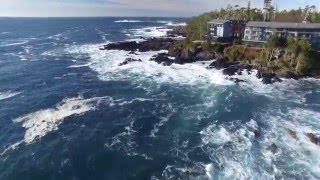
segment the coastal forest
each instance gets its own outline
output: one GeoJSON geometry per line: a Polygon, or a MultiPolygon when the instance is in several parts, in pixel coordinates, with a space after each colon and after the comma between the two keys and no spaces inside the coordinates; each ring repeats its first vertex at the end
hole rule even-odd
{"type": "MultiPolygon", "coordinates": [[[[229,6],[225,9],[218,10],[202,14],[189,20],[186,27],[186,39],[180,42],[176,43],[176,47],[184,49],[193,49],[197,46],[193,41],[203,41],[202,45],[204,49],[211,53],[214,53],[216,57],[230,61],[236,61],[241,63],[254,65],[259,71],[271,74],[275,74],[280,77],[290,78],[295,77],[316,76],[320,71],[320,52],[311,48],[309,40],[296,40],[292,38],[280,38],[276,36],[271,36],[265,44],[252,46],[242,43],[240,39],[235,40],[234,42],[228,45],[216,43],[211,45],[209,34],[209,30],[207,22],[213,19],[230,19],[254,21],[263,21],[264,17],[263,11],[256,8],[250,8],[250,4],[248,7],[229,6]]],[[[308,6],[304,8],[294,9],[289,11],[285,10],[279,11],[275,8],[271,8],[270,13],[270,21],[277,22],[298,22],[307,21],[313,23],[320,23],[320,13],[317,11],[315,6],[308,6]]]]}
{"type": "MultiPolygon", "coordinates": [[[[195,17],[188,21],[188,24],[186,28],[187,37],[191,40],[207,39],[207,30],[208,32],[207,22],[213,19],[232,19],[237,20],[260,21],[264,21],[264,14],[263,10],[256,8],[251,8],[249,3],[247,7],[241,7],[237,5],[235,6],[227,5],[229,7],[202,14],[202,15],[195,17]]],[[[270,21],[275,22],[296,22],[298,23],[306,20],[311,23],[320,23],[320,12],[316,10],[316,6],[307,6],[303,8],[288,10],[284,10],[280,11],[273,7],[271,8],[269,13],[270,15],[270,21]]]]}

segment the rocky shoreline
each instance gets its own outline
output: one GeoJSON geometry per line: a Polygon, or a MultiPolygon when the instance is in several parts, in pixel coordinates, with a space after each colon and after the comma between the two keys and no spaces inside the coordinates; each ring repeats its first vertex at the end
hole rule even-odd
{"type": "MultiPolygon", "coordinates": [[[[207,48],[200,44],[191,48],[183,48],[175,45],[181,41],[167,37],[162,38],[157,38],[143,39],[145,40],[140,42],[132,41],[120,42],[108,44],[102,47],[101,50],[122,50],[127,51],[131,54],[136,54],[140,52],[157,51],[166,50],[166,53],[159,53],[151,57],[148,61],[153,61],[164,66],[170,66],[173,64],[180,64],[193,63],[199,61],[207,61],[212,60],[212,61],[207,68],[221,70],[223,74],[230,76],[230,80],[239,83],[245,82],[245,81],[235,77],[233,75],[240,75],[244,72],[249,74],[253,73],[253,70],[257,70],[256,77],[261,80],[262,83],[267,84],[272,84],[278,82],[282,82],[281,78],[288,79],[297,79],[306,77],[308,76],[299,76],[293,73],[288,72],[283,74],[277,74],[273,72],[262,70],[258,67],[254,65],[237,61],[232,61],[207,48]]],[[[320,146],[320,134],[309,132],[303,132],[303,136],[309,141],[315,145],[320,146]]],[[[266,149],[273,154],[278,153],[280,147],[277,143],[270,142],[270,145],[266,149]]],[[[302,137],[298,136],[298,132],[291,129],[285,129],[285,131],[289,136],[298,141],[302,137]]],[[[117,65],[124,66],[130,63],[143,61],[140,59],[135,59],[129,56],[126,60],[117,65]]],[[[255,138],[259,138],[262,136],[262,132],[258,128],[254,132],[255,138]]],[[[175,37],[182,34],[176,34],[172,31],[170,36],[175,37]]]]}
{"type": "MultiPolygon", "coordinates": [[[[117,50],[130,51],[130,54],[134,54],[137,52],[141,52],[156,51],[167,50],[167,53],[160,53],[150,58],[150,61],[154,61],[158,63],[165,66],[169,66],[173,64],[180,64],[193,63],[199,61],[204,61],[215,60],[206,68],[211,69],[215,68],[222,71],[225,75],[231,76],[236,75],[241,75],[243,71],[247,71],[250,74],[254,68],[259,71],[255,76],[265,84],[272,84],[278,82],[282,82],[281,78],[290,79],[297,79],[309,76],[300,76],[294,73],[287,72],[283,74],[277,74],[271,71],[265,70],[261,70],[260,68],[253,65],[252,64],[242,63],[238,61],[231,61],[227,58],[217,54],[216,52],[204,47],[202,44],[187,48],[180,47],[175,44],[182,42],[170,37],[175,37],[185,35],[185,33],[182,29],[184,27],[176,27],[168,33],[168,37],[143,39],[144,40],[140,42],[132,41],[128,41],[112,43],[100,47],[100,50],[117,50]]],[[[139,62],[142,60],[138,59],[127,58],[124,62],[120,63],[119,66],[123,66],[132,62],[139,62]]],[[[241,82],[243,81],[236,78],[230,78],[236,82],[241,82]]]]}

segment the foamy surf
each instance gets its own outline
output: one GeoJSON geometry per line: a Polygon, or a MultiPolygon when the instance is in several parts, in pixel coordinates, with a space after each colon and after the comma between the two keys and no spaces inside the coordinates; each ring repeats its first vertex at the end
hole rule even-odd
{"type": "Polygon", "coordinates": [[[28,43],[30,41],[27,39],[22,39],[20,40],[13,40],[5,41],[0,43],[0,47],[4,47],[17,46],[23,45],[28,43]]]}
{"type": "Polygon", "coordinates": [[[137,20],[118,20],[113,22],[118,23],[138,23],[143,22],[145,21],[137,20]]]}
{"type": "MultiPolygon", "coordinates": [[[[229,179],[233,178],[240,179],[260,178],[265,179],[274,179],[277,177],[285,177],[287,174],[298,177],[301,172],[305,173],[304,177],[319,179],[320,170],[319,147],[310,141],[306,134],[311,132],[319,135],[318,126],[319,113],[314,111],[300,109],[287,112],[293,116],[281,113],[272,115],[263,116],[263,112],[254,112],[259,118],[250,120],[246,122],[236,121],[229,123],[216,124],[212,123],[199,132],[202,142],[199,146],[211,157],[213,162],[202,166],[206,176],[211,179],[220,178],[229,179]],[[298,138],[294,139],[287,131],[288,128],[296,132],[298,138]],[[274,142],[278,149],[274,153],[269,149],[274,142]],[[303,171],[298,169],[299,166],[309,170],[309,172],[303,171]],[[261,140],[257,140],[257,133],[261,133],[261,140]],[[292,167],[297,173],[286,171],[292,167]],[[254,145],[258,142],[260,149],[255,149],[254,145]],[[262,126],[266,126],[271,129],[262,130],[262,126]],[[297,163],[291,167],[291,163],[297,163]],[[260,118],[265,120],[261,122],[260,118]],[[287,123],[293,120],[295,120],[291,123],[287,123]],[[219,161],[219,165],[215,164],[219,161]],[[255,162],[259,162],[258,166],[255,162]]],[[[140,86],[142,83],[151,82],[161,84],[172,84],[193,86],[199,89],[214,88],[208,85],[218,85],[224,87],[235,85],[243,91],[247,93],[253,93],[253,96],[264,96],[273,102],[280,101],[299,104],[305,103],[305,95],[309,92],[304,89],[300,90],[304,83],[320,86],[319,80],[311,79],[303,79],[298,81],[292,80],[285,80],[281,83],[276,83],[272,85],[266,85],[256,78],[256,70],[248,73],[245,70],[242,75],[226,76],[220,70],[210,69],[206,68],[210,62],[200,62],[182,65],[174,64],[171,66],[163,66],[149,60],[151,57],[160,52],[134,52],[137,54],[130,54],[129,52],[113,50],[109,51],[99,51],[97,45],[77,46],[70,52],[74,53],[87,54],[90,56],[91,68],[97,72],[101,80],[108,81],[112,80],[125,81],[129,81],[140,86]],[[130,63],[124,66],[117,65],[129,57],[143,61],[130,63]],[[238,78],[245,81],[236,85],[230,78],[238,78]]],[[[116,147],[121,143],[128,144],[121,147],[128,148],[125,152],[136,148],[135,142],[124,138],[132,135],[135,131],[129,125],[125,131],[112,139],[113,140],[105,145],[109,148],[116,147]]],[[[160,121],[155,124],[149,135],[152,138],[156,138],[161,129],[170,119],[170,117],[162,117],[160,121]]],[[[211,99],[203,99],[202,106],[207,106],[209,110],[215,106],[215,96],[210,96],[211,99]]],[[[203,114],[203,108],[202,111],[190,113],[190,119],[194,119],[198,118],[199,123],[203,117],[196,117],[197,114],[203,114]]],[[[170,166],[169,170],[163,170],[170,175],[175,170],[181,172],[181,167],[170,166]]],[[[271,109],[267,112],[277,112],[279,107],[275,105],[275,109],[271,109]]],[[[236,98],[232,94],[225,99],[230,100],[236,98]]],[[[225,110],[230,113],[233,110],[226,105],[225,110]]],[[[186,173],[185,170],[181,173],[186,173]]]]}
{"type": "Polygon", "coordinates": [[[170,26],[187,26],[187,23],[183,22],[184,23],[178,23],[170,22],[165,25],[170,26]]]}
{"type": "Polygon", "coordinates": [[[223,75],[222,71],[214,70],[210,70],[206,68],[206,64],[200,63],[185,64],[185,65],[174,64],[171,66],[163,66],[148,60],[154,55],[167,52],[166,50],[160,51],[140,52],[136,52],[136,54],[131,54],[127,51],[113,50],[103,51],[99,50],[99,45],[86,45],[82,46],[76,46],[67,50],[69,53],[77,55],[82,54],[89,54],[91,63],[90,67],[94,70],[99,73],[100,79],[108,81],[109,80],[120,80],[141,81],[141,80],[148,81],[154,81],[160,83],[175,83],[192,85],[208,83],[212,84],[229,85],[234,83],[226,78],[228,77],[223,75]],[[119,66],[126,58],[141,59],[143,62],[134,62],[123,66],[119,66]],[[132,79],[133,75],[136,79],[132,79]]]}
{"type": "Polygon", "coordinates": [[[123,33],[130,37],[141,37],[148,38],[163,37],[167,36],[167,32],[171,30],[171,29],[164,27],[145,27],[147,28],[132,29],[124,30],[123,33]]]}
{"type": "Polygon", "coordinates": [[[0,100],[3,100],[11,98],[20,94],[22,93],[20,92],[6,91],[4,92],[0,92],[0,100]]]}
{"type": "Polygon", "coordinates": [[[180,22],[166,21],[157,21],[157,23],[165,24],[167,26],[185,26],[188,24],[185,22],[180,22]]]}
{"type": "Polygon", "coordinates": [[[63,100],[53,108],[46,109],[37,111],[20,117],[13,120],[13,122],[21,124],[26,130],[23,141],[27,144],[34,142],[35,140],[44,136],[49,132],[57,130],[59,125],[68,117],[75,115],[81,115],[85,113],[90,111],[95,110],[96,105],[98,104],[99,98],[84,99],[83,97],[77,97],[73,98],[68,98],[63,100]]]}

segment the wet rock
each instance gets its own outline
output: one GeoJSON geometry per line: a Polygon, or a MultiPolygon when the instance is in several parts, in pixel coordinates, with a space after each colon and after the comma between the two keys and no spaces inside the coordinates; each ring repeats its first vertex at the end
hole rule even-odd
{"type": "Polygon", "coordinates": [[[218,59],[210,64],[209,67],[210,68],[214,68],[219,70],[222,69],[230,67],[232,65],[240,64],[237,62],[232,62],[227,60],[223,58],[222,59],[218,59]]]}
{"type": "Polygon", "coordinates": [[[155,51],[163,50],[167,50],[177,41],[169,38],[152,38],[150,39],[146,39],[148,40],[139,43],[139,47],[138,48],[140,52],[155,51]]]}
{"type": "Polygon", "coordinates": [[[166,53],[160,53],[151,57],[150,61],[154,61],[165,66],[169,66],[173,64],[171,63],[175,62],[171,59],[169,57],[166,53]]]}
{"type": "Polygon", "coordinates": [[[253,68],[249,65],[237,64],[236,65],[232,65],[229,67],[223,70],[223,73],[230,76],[232,75],[239,74],[237,75],[242,75],[242,71],[245,70],[249,71],[250,70],[253,68]]]}
{"type": "Polygon", "coordinates": [[[288,134],[293,138],[297,140],[298,138],[297,139],[297,135],[296,131],[290,130],[292,129],[287,129],[288,134]]]}
{"type": "Polygon", "coordinates": [[[231,78],[229,79],[235,82],[235,83],[246,82],[246,81],[236,78],[231,78]]]}
{"type": "Polygon", "coordinates": [[[117,50],[132,51],[136,51],[139,47],[138,43],[135,41],[132,41],[128,42],[122,42],[112,43],[104,46],[105,48],[105,50],[117,50]]]}
{"type": "Polygon", "coordinates": [[[233,66],[223,69],[223,74],[231,76],[236,74],[236,71],[237,73],[239,69],[237,68],[239,67],[233,66]]]}
{"type": "Polygon", "coordinates": [[[278,150],[278,146],[277,148],[276,144],[273,143],[266,149],[272,152],[274,155],[278,150]]]}
{"type": "Polygon", "coordinates": [[[262,79],[262,82],[265,84],[272,84],[278,82],[282,82],[282,80],[278,77],[277,76],[275,73],[266,72],[262,72],[259,70],[256,75],[256,76],[258,79],[262,79]]]}
{"type": "Polygon", "coordinates": [[[262,77],[261,71],[258,71],[256,75],[257,78],[259,79],[263,78],[262,77]]]}
{"type": "Polygon", "coordinates": [[[149,39],[144,40],[146,41],[138,42],[134,41],[124,42],[120,42],[108,44],[99,49],[103,50],[116,50],[133,51],[137,51],[143,52],[152,51],[167,50],[177,41],[169,38],[151,38],[149,39]]]}
{"type": "Polygon", "coordinates": [[[258,130],[254,130],[255,139],[256,138],[260,138],[261,137],[261,133],[260,130],[256,129],[258,130]]]}
{"type": "Polygon", "coordinates": [[[317,145],[320,145],[320,135],[318,134],[308,133],[304,134],[308,137],[311,142],[317,145]]]}
{"type": "Polygon", "coordinates": [[[204,51],[197,53],[195,57],[197,60],[211,60],[215,58],[215,54],[207,51],[204,51]]]}
{"type": "Polygon", "coordinates": [[[276,77],[270,78],[272,77],[262,77],[262,82],[265,84],[272,84],[278,82],[282,82],[282,80],[280,78],[276,77]]]}
{"type": "Polygon", "coordinates": [[[278,82],[282,82],[282,80],[278,77],[274,77],[273,79],[273,83],[278,82]]]}
{"type": "Polygon", "coordinates": [[[272,84],[272,78],[264,77],[263,76],[262,81],[264,84],[272,84]]]}
{"type": "Polygon", "coordinates": [[[118,65],[119,66],[121,66],[126,65],[132,62],[139,62],[143,61],[140,59],[136,60],[138,59],[128,58],[126,59],[124,59],[126,60],[118,65]]]}
{"type": "Polygon", "coordinates": [[[289,71],[282,71],[284,72],[279,72],[278,71],[277,76],[288,79],[293,79],[298,80],[300,78],[299,75],[296,74],[296,73],[289,71]]]}
{"type": "Polygon", "coordinates": [[[185,64],[188,60],[180,58],[176,58],[174,61],[175,64],[185,64]]]}
{"type": "Polygon", "coordinates": [[[192,58],[194,52],[190,51],[187,49],[183,49],[181,52],[180,58],[183,59],[188,59],[192,58]]]}
{"type": "Polygon", "coordinates": [[[128,54],[134,55],[138,55],[136,52],[132,51],[129,53],[128,54]]]}
{"type": "Polygon", "coordinates": [[[179,36],[186,37],[186,31],[185,26],[176,26],[171,29],[173,30],[168,31],[167,35],[170,37],[175,37],[179,36]]]}

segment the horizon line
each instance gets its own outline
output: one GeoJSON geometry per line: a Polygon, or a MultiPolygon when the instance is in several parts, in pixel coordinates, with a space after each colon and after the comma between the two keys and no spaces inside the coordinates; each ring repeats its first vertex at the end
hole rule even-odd
{"type": "Polygon", "coordinates": [[[195,15],[193,16],[0,16],[0,20],[2,18],[191,18],[197,16],[195,15]]]}

